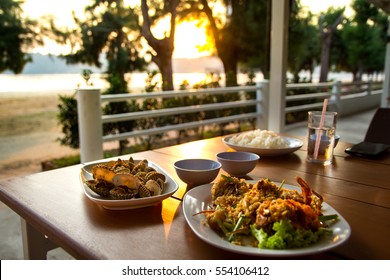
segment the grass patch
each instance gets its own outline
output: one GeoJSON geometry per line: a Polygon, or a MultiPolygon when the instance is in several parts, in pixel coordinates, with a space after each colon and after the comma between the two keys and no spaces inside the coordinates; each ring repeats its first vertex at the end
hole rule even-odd
{"type": "Polygon", "coordinates": [[[4,117],[0,118],[0,136],[5,136],[24,135],[28,134],[32,132],[46,131],[46,130],[56,126],[57,119],[56,118],[56,111],[46,111],[42,112],[29,113],[25,115],[21,115],[8,117],[4,117]]]}
{"type": "Polygon", "coordinates": [[[78,154],[76,155],[75,155],[59,158],[52,160],[52,162],[56,168],[66,167],[68,166],[75,165],[80,163],[80,155],[78,154]]]}
{"type": "MultiPolygon", "coordinates": [[[[80,164],[81,160],[80,159],[80,154],[75,154],[77,155],[73,155],[54,159],[47,162],[44,169],[49,169],[60,168],[75,165],[80,164]]],[[[125,155],[127,154],[131,154],[136,152],[145,151],[139,146],[133,146],[126,149],[125,150],[123,154],[125,155]]],[[[107,151],[104,151],[104,158],[108,158],[120,156],[118,150],[111,150],[107,151]]]]}

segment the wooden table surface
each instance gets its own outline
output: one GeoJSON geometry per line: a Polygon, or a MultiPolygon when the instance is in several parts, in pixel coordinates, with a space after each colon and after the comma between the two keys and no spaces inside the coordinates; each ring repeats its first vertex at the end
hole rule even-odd
{"type": "MultiPolygon", "coordinates": [[[[203,158],[216,159],[216,153],[228,150],[219,137],[197,141],[174,146],[132,154],[133,159],[148,159],[161,167],[171,175],[179,185],[179,189],[173,196],[154,206],[136,209],[115,211],[105,209],[91,201],[84,194],[78,177],[83,164],[0,181],[0,199],[18,214],[25,222],[26,238],[25,236],[25,258],[43,258],[45,253],[55,245],[60,246],[77,259],[247,259],[262,257],[237,254],[220,249],[206,243],[197,237],[188,226],[183,214],[181,200],[188,188],[176,175],[173,164],[176,160],[186,158],[203,158]]],[[[313,189],[322,194],[326,202],[339,212],[347,221],[351,227],[351,237],[342,245],[327,252],[300,257],[306,259],[390,259],[390,246],[388,240],[390,236],[390,154],[380,159],[371,160],[349,156],[344,151],[350,144],[341,141],[336,148],[333,164],[326,167],[306,162],[306,142],[300,150],[286,156],[274,157],[261,157],[256,167],[248,176],[252,179],[268,178],[278,182],[285,180],[287,184],[297,185],[294,177],[299,176],[306,180],[313,189]]],[[[121,159],[126,159],[130,155],[123,155],[121,159]]]]}

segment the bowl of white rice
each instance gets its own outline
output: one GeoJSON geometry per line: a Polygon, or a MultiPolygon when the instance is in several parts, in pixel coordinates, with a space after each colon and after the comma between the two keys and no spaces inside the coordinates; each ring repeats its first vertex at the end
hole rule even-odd
{"type": "Polygon", "coordinates": [[[262,130],[259,129],[251,131],[234,135],[229,139],[229,143],[236,145],[243,146],[258,148],[266,148],[270,149],[275,148],[284,148],[288,147],[288,142],[284,138],[280,136],[276,133],[272,131],[266,130],[262,130]]]}
{"type": "Polygon", "coordinates": [[[295,151],[302,147],[303,141],[299,139],[288,137],[282,136],[275,132],[267,130],[263,130],[257,129],[258,130],[249,131],[229,136],[223,138],[223,142],[228,146],[233,149],[237,151],[251,152],[263,156],[270,156],[287,154],[295,151]]]}

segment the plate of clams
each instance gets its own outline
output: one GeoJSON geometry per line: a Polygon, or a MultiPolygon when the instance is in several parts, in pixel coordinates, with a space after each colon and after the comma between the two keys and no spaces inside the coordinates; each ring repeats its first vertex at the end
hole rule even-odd
{"type": "Polygon", "coordinates": [[[174,194],[178,188],[178,184],[161,168],[152,162],[145,159],[140,160],[136,160],[131,157],[127,160],[121,159],[95,162],[84,165],[81,170],[80,175],[81,184],[84,192],[88,199],[107,209],[114,210],[122,210],[140,208],[155,205],[174,194]]]}

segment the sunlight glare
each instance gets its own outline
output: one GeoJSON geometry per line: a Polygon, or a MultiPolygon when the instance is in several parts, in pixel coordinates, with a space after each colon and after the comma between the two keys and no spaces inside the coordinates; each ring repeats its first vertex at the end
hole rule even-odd
{"type": "Polygon", "coordinates": [[[198,27],[197,22],[193,21],[186,21],[179,24],[176,29],[175,40],[175,48],[173,56],[175,58],[194,58],[202,56],[206,56],[210,55],[210,51],[200,51],[199,48],[208,44],[208,42],[204,25],[198,27]]]}
{"type": "MultiPolygon", "coordinates": [[[[204,47],[210,45],[206,34],[205,23],[199,26],[198,25],[198,21],[185,21],[177,24],[176,27],[174,48],[173,58],[196,58],[202,56],[210,56],[210,51],[206,50],[200,51],[199,48],[204,47]]],[[[156,38],[161,39],[165,36],[169,36],[169,29],[170,19],[171,18],[167,17],[159,21],[158,25],[153,28],[152,32],[156,38]]]]}
{"type": "Polygon", "coordinates": [[[183,158],[202,158],[204,157],[203,150],[205,149],[203,149],[206,144],[206,143],[202,141],[198,142],[193,142],[189,143],[190,145],[184,148],[180,147],[179,148],[178,154],[183,158]]]}
{"type": "Polygon", "coordinates": [[[322,12],[324,12],[329,8],[331,7],[336,8],[340,8],[344,7],[346,8],[345,13],[346,16],[349,16],[353,14],[353,11],[351,7],[352,0],[333,0],[321,1],[305,0],[301,0],[301,4],[302,6],[307,8],[314,14],[318,14],[322,12]]]}
{"type": "Polygon", "coordinates": [[[83,18],[84,12],[84,7],[91,4],[91,0],[76,0],[58,1],[36,0],[26,0],[22,6],[24,11],[30,18],[34,19],[38,19],[45,15],[52,15],[55,17],[55,21],[58,26],[74,26],[75,24],[72,15],[73,10],[79,18],[83,18]]]}
{"type": "Polygon", "coordinates": [[[31,51],[34,53],[39,53],[43,55],[62,55],[67,54],[71,52],[71,47],[68,45],[61,45],[52,40],[48,39],[49,38],[44,38],[44,44],[45,45],[36,47],[31,51]]]}
{"type": "MultiPolygon", "coordinates": [[[[38,19],[44,15],[51,15],[55,16],[55,21],[58,26],[66,26],[71,28],[75,25],[72,17],[72,10],[76,13],[77,17],[84,18],[84,8],[92,3],[94,0],[75,0],[59,1],[37,0],[25,0],[22,7],[26,15],[33,19],[38,19]]],[[[206,34],[204,24],[198,27],[196,21],[185,21],[176,25],[175,44],[175,48],[173,58],[194,58],[204,56],[210,56],[213,52],[210,41],[206,34]],[[200,46],[206,46],[207,51],[199,51],[200,46]]],[[[329,7],[330,5],[343,6],[347,6],[347,15],[350,7],[351,0],[337,0],[321,1],[301,0],[302,5],[309,7],[312,12],[316,13],[329,7]]],[[[66,53],[69,51],[69,47],[58,46],[53,42],[48,42],[45,47],[41,47],[33,52],[57,54],[66,53]]],[[[167,17],[152,31],[157,38],[163,38],[164,34],[169,28],[169,17],[167,17]]],[[[140,3],[135,0],[124,0],[124,4],[133,6],[140,3]]],[[[224,7],[216,5],[214,8],[218,13],[225,13],[224,7]]]]}

